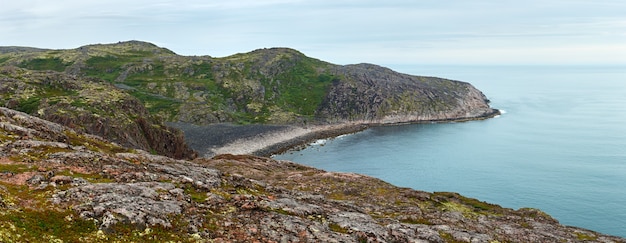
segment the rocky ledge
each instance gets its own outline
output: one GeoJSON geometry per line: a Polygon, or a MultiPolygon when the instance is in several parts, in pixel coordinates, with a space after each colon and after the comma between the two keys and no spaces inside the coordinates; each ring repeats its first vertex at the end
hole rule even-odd
{"type": "Polygon", "coordinates": [[[211,159],[178,160],[112,144],[99,137],[77,132],[67,127],[5,108],[0,108],[0,214],[0,242],[109,242],[114,241],[159,242],[169,241],[188,242],[626,242],[623,238],[605,235],[585,229],[565,226],[539,210],[526,208],[513,210],[446,192],[431,193],[396,187],[377,179],[357,174],[328,172],[290,162],[246,155],[219,155],[211,159]]]}

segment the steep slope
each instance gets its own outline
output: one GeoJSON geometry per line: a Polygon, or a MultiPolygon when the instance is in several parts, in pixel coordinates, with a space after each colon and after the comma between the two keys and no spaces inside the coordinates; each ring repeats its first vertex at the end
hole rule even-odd
{"type": "Polygon", "coordinates": [[[34,71],[12,67],[0,67],[0,105],[20,110],[40,117],[47,120],[57,122],[79,131],[105,137],[127,147],[141,149],[177,158],[195,158],[196,153],[187,147],[182,132],[165,126],[151,117],[140,101],[107,83],[97,79],[79,77],[52,71],[34,71]]]}
{"type": "Polygon", "coordinates": [[[77,132],[70,128],[0,106],[0,242],[284,242],[626,242],[623,238],[604,235],[584,229],[564,226],[541,211],[527,208],[516,210],[508,209],[452,193],[430,193],[395,187],[377,179],[356,174],[327,172],[289,162],[251,156],[222,155],[213,159],[198,159],[192,162],[159,156],[109,143],[102,138],[77,132]]]}
{"type": "Polygon", "coordinates": [[[380,122],[394,122],[478,118],[494,115],[497,111],[489,108],[487,98],[470,84],[437,78],[406,75],[372,65],[335,65],[308,57],[297,51],[285,48],[262,49],[221,58],[202,56],[184,57],[149,43],[131,41],[114,44],[91,45],[69,50],[44,50],[12,47],[0,49],[0,65],[12,65],[35,70],[49,70],[62,71],[74,75],[96,77],[106,80],[119,88],[125,89],[144,103],[150,112],[168,121],[204,124],[221,122],[289,124],[316,123],[333,123],[349,121],[380,122]]]}

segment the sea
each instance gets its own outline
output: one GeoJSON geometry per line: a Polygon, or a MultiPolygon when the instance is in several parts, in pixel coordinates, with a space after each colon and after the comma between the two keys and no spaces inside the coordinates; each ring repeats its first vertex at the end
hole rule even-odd
{"type": "Polygon", "coordinates": [[[432,192],[437,191],[457,192],[465,196],[515,209],[527,207],[540,209],[566,225],[581,227],[608,234],[626,237],[626,66],[485,66],[389,65],[396,71],[415,75],[432,76],[469,82],[482,91],[491,101],[491,106],[500,110],[503,114],[492,119],[464,122],[416,124],[376,127],[358,133],[320,140],[301,150],[293,150],[273,157],[282,160],[289,160],[329,171],[359,173],[379,178],[397,186],[432,192]]]}

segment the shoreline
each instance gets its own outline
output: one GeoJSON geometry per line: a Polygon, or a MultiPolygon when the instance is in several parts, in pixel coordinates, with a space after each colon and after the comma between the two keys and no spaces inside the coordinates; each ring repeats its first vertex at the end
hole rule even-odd
{"type": "Polygon", "coordinates": [[[356,133],[373,127],[384,126],[393,126],[413,124],[436,123],[464,122],[482,120],[493,118],[502,114],[499,109],[492,109],[491,112],[485,113],[479,116],[474,117],[452,118],[432,120],[420,120],[388,123],[374,122],[352,122],[334,125],[330,125],[330,128],[326,128],[322,130],[313,131],[313,132],[292,138],[256,151],[252,155],[267,157],[277,154],[280,154],[295,148],[304,147],[317,140],[322,139],[327,139],[337,137],[343,135],[356,133]]]}
{"type": "Polygon", "coordinates": [[[495,117],[501,114],[500,110],[493,108],[490,112],[486,112],[478,116],[470,117],[452,118],[428,120],[412,120],[397,122],[356,121],[325,125],[314,125],[306,127],[291,125],[249,125],[215,124],[202,126],[183,123],[168,123],[168,125],[182,130],[185,134],[185,138],[190,147],[198,152],[203,158],[211,158],[219,154],[250,155],[269,157],[275,154],[280,154],[292,149],[305,146],[319,139],[326,139],[362,131],[372,127],[381,126],[390,126],[410,124],[431,123],[461,122],[487,119],[495,117]]]}

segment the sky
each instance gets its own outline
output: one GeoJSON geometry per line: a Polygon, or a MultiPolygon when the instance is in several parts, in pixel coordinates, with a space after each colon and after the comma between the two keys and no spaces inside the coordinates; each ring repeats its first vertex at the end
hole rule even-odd
{"type": "Polygon", "coordinates": [[[56,49],[69,49],[91,44],[135,40],[147,41],[169,49],[181,55],[207,55],[219,57],[270,47],[287,47],[297,49],[308,56],[338,64],[369,63],[384,65],[408,65],[441,64],[447,65],[538,64],[626,64],[626,1],[618,0],[591,1],[585,0],[384,0],[197,0],[57,0],[0,0],[0,46],[25,46],[56,49]]]}

